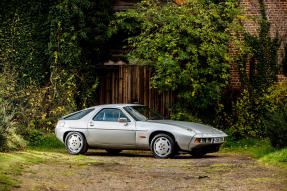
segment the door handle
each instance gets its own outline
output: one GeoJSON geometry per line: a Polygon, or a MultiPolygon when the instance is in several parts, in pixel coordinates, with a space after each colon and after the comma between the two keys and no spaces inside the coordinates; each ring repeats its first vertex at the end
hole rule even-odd
{"type": "Polygon", "coordinates": [[[89,123],[90,126],[94,126],[94,124],[92,121],[90,122],[89,123]]]}

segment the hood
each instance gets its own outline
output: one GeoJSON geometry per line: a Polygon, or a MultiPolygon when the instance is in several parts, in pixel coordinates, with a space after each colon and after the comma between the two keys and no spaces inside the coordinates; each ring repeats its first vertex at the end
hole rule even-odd
{"type": "Polygon", "coordinates": [[[210,126],[205,125],[197,123],[191,122],[180,121],[168,120],[150,120],[150,122],[164,124],[175,126],[185,129],[191,129],[197,133],[209,133],[214,134],[223,133],[223,132],[210,126]]]}

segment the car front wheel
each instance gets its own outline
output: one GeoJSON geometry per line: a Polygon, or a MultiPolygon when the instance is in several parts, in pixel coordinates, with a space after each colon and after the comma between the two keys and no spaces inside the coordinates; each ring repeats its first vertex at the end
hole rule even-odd
{"type": "Polygon", "coordinates": [[[75,155],[80,154],[84,154],[87,150],[87,143],[85,138],[81,133],[77,132],[70,132],[66,137],[65,142],[66,148],[69,153],[75,155]]]}
{"type": "Polygon", "coordinates": [[[154,137],[153,138],[151,142],[151,146],[150,147],[153,154],[155,158],[169,158],[174,156],[175,152],[175,144],[173,138],[166,134],[159,134],[154,137]]]}

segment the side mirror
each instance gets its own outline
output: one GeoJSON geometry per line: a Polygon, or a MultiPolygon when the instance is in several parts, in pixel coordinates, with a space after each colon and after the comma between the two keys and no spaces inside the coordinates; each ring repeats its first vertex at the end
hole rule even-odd
{"type": "Polygon", "coordinates": [[[127,123],[128,121],[128,119],[126,118],[120,118],[119,117],[118,122],[123,123],[127,123]]]}

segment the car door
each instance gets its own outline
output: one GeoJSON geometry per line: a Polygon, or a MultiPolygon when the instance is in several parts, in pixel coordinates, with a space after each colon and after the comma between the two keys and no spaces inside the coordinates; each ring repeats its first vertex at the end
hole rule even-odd
{"type": "Polygon", "coordinates": [[[97,113],[88,123],[88,143],[92,146],[98,146],[121,147],[135,147],[136,145],[135,137],[136,133],[135,128],[135,122],[130,120],[124,113],[121,109],[115,108],[104,108],[97,113]],[[119,118],[126,118],[128,122],[119,122],[119,118]]]}

